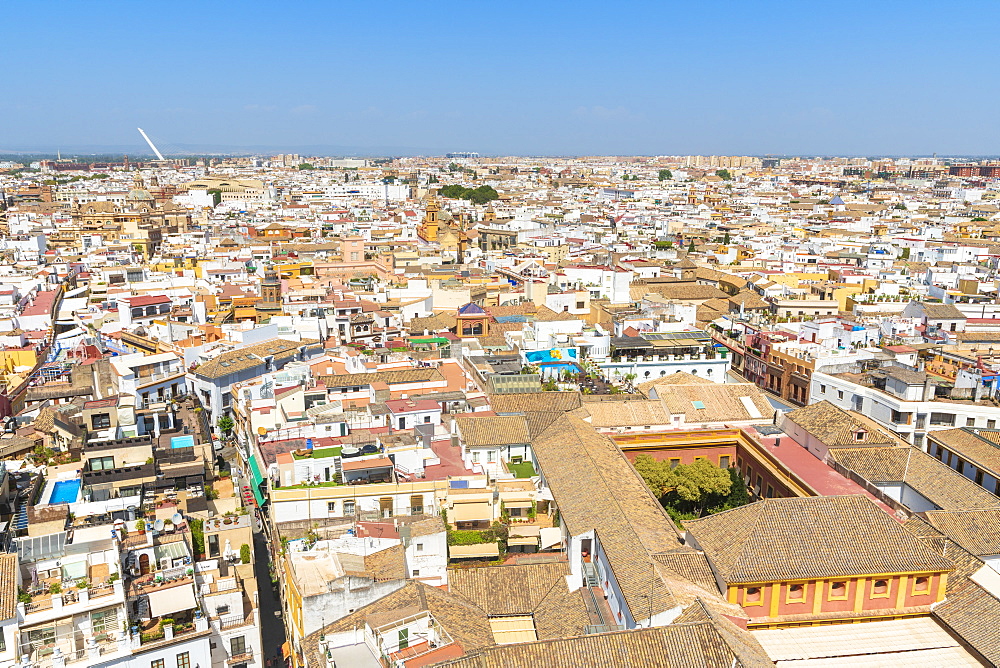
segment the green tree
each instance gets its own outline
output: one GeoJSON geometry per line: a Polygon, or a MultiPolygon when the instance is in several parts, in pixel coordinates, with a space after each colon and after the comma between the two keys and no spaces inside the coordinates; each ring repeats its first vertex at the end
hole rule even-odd
{"type": "Polygon", "coordinates": [[[695,252],[695,244],[693,239],[692,239],[688,247],[687,252],[691,253],[695,252]]]}
{"type": "Polygon", "coordinates": [[[229,415],[223,415],[218,418],[217,422],[217,426],[223,433],[227,434],[233,429],[234,425],[234,421],[229,415]]]}
{"type": "Polygon", "coordinates": [[[732,180],[732,176],[728,169],[720,169],[715,172],[716,175],[726,181],[732,180]]]}
{"type": "Polygon", "coordinates": [[[490,186],[486,186],[484,185],[474,189],[468,198],[472,203],[481,205],[499,198],[499,196],[495,189],[490,186]]]}
{"type": "Polygon", "coordinates": [[[679,499],[693,505],[696,515],[700,515],[706,501],[712,496],[728,494],[731,490],[733,481],[728,470],[718,468],[706,459],[697,459],[691,464],[676,466],[672,471],[674,490],[679,499]]]}
{"type": "Polygon", "coordinates": [[[635,458],[634,467],[646,484],[657,498],[662,497],[674,487],[674,478],[668,462],[657,460],[647,454],[640,454],[635,458]]]}
{"type": "Polygon", "coordinates": [[[738,468],[730,467],[728,472],[732,482],[732,485],[722,510],[739,507],[750,503],[750,499],[746,484],[738,468]]]}
{"type": "Polygon", "coordinates": [[[901,260],[908,260],[910,256],[910,251],[912,250],[908,247],[906,247],[902,249],[902,251],[900,257],[901,260]]]}
{"type": "Polygon", "coordinates": [[[203,524],[204,520],[191,518],[188,521],[188,525],[191,530],[192,542],[195,553],[196,559],[204,558],[205,552],[205,542],[203,524]]]}
{"type": "Polygon", "coordinates": [[[241,560],[243,564],[249,564],[251,561],[251,549],[249,544],[242,544],[240,548],[240,554],[241,560]]]}
{"type": "Polygon", "coordinates": [[[302,163],[298,165],[298,169],[301,170],[313,170],[314,166],[310,163],[302,163]]]}
{"type": "Polygon", "coordinates": [[[498,194],[493,187],[485,185],[474,188],[469,188],[456,184],[443,186],[438,192],[441,196],[456,199],[461,199],[470,200],[472,203],[481,205],[499,198],[498,194]]]}
{"type": "Polygon", "coordinates": [[[729,232],[727,231],[724,236],[723,239],[722,243],[725,245],[729,245],[731,243],[730,236],[729,232]]]}
{"type": "Polygon", "coordinates": [[[672,172],[668,169],[661,169],[658,173],[658,180],[661,181],[668,180],[672,179],[672,172]]]}
{"type": "Polygon", "coordinates": [[[906,211],[907,209],[905,203],[899,202],[901,203],[897,203],[894,207],[894,209],[899,210],[906,211]]]}

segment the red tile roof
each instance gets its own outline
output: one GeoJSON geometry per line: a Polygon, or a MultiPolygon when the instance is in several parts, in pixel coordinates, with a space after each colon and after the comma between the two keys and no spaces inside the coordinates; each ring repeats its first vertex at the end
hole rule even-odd
{"type": "Polygon", "coordinates": [[[170,298],[164,295],[153,296],[147,295],[142,296],[126,297],[122,300],[128,302],[132,307],[155,305],[165,303],[170,303],[170,298]]]}
{"type": "Polygon", "coordinates": [[[352,461],[342,460],[342,469],[348,471],[378,468],[390,468],[394,466],[393,462],[387,457],[378,457],[380,458],[367,459],[352,461]]]}

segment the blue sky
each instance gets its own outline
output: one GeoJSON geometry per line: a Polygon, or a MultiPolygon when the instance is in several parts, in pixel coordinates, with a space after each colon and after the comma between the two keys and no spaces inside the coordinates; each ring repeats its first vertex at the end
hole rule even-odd
{"type": "Polygon", "coordinates": [[[5,33],[0,52],[10,86],[0,100],[0,150],[138,145],[137,125],[168,147],[219,146],[406,148],[416,152],[474,150],[486,154],[1000,154],[998,59],[992,53],[1000,11],[998,2],[668,2],[370,2],[5,2],[5,33]]]}

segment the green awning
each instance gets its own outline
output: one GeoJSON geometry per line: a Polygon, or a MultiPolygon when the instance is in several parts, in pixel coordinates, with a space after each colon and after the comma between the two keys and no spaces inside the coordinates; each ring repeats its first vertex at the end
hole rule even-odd
{"type": "Polygon", "coordinates": [[[261,485],[263,484],[264,480],[255,456],[253,454],[249,460],[252,483],[251,488],[258,506],[263,506],[265,501],[261,492],[261,485]]]}
{"type": "Polygon", "coordinates": [[[449,343],[449,339],[442,337],[432,337],[428,338],[410,338],[411,343],[417,344],[434,343],[440,344],[449,343]]]}

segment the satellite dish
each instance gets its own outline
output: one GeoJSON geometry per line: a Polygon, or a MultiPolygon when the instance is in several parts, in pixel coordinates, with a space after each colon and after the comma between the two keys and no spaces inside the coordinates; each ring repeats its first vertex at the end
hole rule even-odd
{"type": "Polygon", "coordinates": [[[162,519],[158,519],[154,521],[153,528],[155,531],[159,532],[163,531],[164,526],[164,522],[162,519]]]}
{"type": "Polygon", "coordinates": [[[171,518],[172,523],[176,526],[182,523],[184,518],[180,512],[172,514],[174,515],[171,518]]]}

